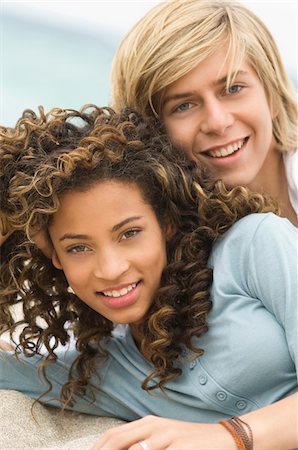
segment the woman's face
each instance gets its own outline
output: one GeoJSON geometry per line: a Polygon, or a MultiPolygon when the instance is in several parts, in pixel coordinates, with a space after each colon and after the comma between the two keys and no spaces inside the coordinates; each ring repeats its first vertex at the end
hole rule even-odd
{"type": "Polygon", "coordinates": [[[76,192],[66,193],[61,199],[61,205],[52,222],[49,231],[54,247],[53,265],[63,270],[70,286],[79,298],[96,311],[113,322],[135,324],[140,323],[152,303],[154,294],[159,286],[162,272],[166,264],[166,239],[154,212],[144,200],[139,188],[135,185],[112,181],[97,184],[85,192],[76,192]]]}
{"type": "Polygon", "coordinates": [[[226,80],[228,72],[228,65],[225,61],[226,49],[222,48],[213,54],[191,71],[165,89],[162,107],[162,119],[173,143],[186,152],[190,159],[194,159],[209,167],[216,178],[221,178],[228,185],[233,186],[242,184],[256,189],[267,184],[279,157],[279,152],[275,151],[272,129],[272,119],[274,115],[268,104],[264,89],[258,77],[247,63],[242,64],[233,84],[227,91],[226,86],[226,80]]]}

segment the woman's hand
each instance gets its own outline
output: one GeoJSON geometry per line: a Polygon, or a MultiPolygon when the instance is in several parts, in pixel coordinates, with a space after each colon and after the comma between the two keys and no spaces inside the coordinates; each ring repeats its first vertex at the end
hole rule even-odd
{"type": "Polygon", "coordinates": [[[107,431],[99,440],[92,450],[180,450],[184,449],[191,450],[236,450],[237,448],[233,439],[229,433],[219,424],[192,423],[152,416],[147,416],[139,420],[133,422],[118,426],[107,431]],[[144,442],[143,447],[139,442],[144,442]]]}

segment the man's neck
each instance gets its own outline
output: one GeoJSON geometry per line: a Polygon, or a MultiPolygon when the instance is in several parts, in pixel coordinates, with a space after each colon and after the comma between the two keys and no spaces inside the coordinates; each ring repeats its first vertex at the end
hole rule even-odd
{"type": "Polygon", "coordinates": [[[298,226],[298,219],[296,214],[290,201],[288,189],[288,184],[285,167],[282,155],[282,153],[277,150],[267,157],[270,158],[270,163],[266,160],[263,166],[261,176],[258,176],[248,187],[253,191],[254,191],[269,195],[278,202],[279,208],[282,216],[287,218],[296,226],[298,226]]]}

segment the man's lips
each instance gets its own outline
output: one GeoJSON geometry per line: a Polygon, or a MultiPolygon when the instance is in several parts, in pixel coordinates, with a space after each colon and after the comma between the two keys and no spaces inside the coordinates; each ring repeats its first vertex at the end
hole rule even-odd
{"type": "Polygon", "coordinates": [[[213,158],[223,158],[231,155],[240,150],[250,137],[246,137],[226,144],[210,148],[210,149],[199,151],[194,152],[201,155],[213,158]]]}

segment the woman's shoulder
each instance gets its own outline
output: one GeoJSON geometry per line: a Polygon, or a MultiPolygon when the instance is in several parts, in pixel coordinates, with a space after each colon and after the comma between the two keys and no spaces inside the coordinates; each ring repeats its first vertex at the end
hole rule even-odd
{"type": "Polygon", "coordinates": [[[241,255],[251,253],[252,248],[264,249],[274,248],[276,252],[278,247],[282,251],[283,248],[291,247],[295,248],[297,244],[297,229],[288,219],[280,217],[273,213],[255,213],[246,216],[235,222],[227,232],[214,244],[213,255],[228,251],[231,257],[234,252],[236,259],[241,255]]]}
{"type": "MultiPolygon", "coordinates": [[[[214,279],[225,272],[224,284],[229,277],[233,279],[233,283],[244,286],[254,286],[250,291],[259,293],[263,300],[266,284],[269,289],[277,292],[271,292],[268,298],[274,304],[276,297],[276,293],[287,286],[288,297],[295,297],[296,286],[294,281],[297,276],[297,252],[298,236],[297,229],[288,219],[280,217],[272,213],[259,213],[246,216],[237,222],[226,232],[224,236],[215,243],[209,262],[210,266],[215,271],[214,279]]],[[[285,290],[281,295],[285,297],[285,290]]]]}
{"type": "Polygon", "coordinates": [[[226,236],[233,235],[238,235],[253,236],[257,233],[259,234],[268,233],[279,234],[281,230],[287,231],[292,234],[297,232],[297,230],[293,224],[286,218],[281,217],[273,213],[269,212],[270,213],[256,213],[250,214],[242,218],[233,224],[226,234],[226,236]]]}

